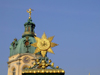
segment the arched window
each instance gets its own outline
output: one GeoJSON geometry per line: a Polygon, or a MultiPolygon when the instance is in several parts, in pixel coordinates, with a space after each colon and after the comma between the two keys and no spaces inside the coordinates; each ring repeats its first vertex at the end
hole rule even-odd
{"type": "Polygon", "coordinates": [[[30,31],[30,27],[28,27],[28,31],[30,31]]]}
{"type": "Polygon", "coordinates": [[[12,72],[12,75],[16,75],[16,69],[14,68],[12,72]]]}

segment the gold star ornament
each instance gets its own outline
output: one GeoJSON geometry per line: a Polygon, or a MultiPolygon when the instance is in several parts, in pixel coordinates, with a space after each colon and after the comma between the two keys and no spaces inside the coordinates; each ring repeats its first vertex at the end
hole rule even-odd
{"type": "Polygon", "coordinates": [[[37,42],[30,45],[36,47],[37,47],[34,53],[42,52],[41,53],[44,58],[46,54],[48,52],[49,52],[54,54],[53,49],[52,51],[51,47],[54,47],[58,45],[58,44],[51,42],[53,40],[54,36],[47,38],[46,34],[44,33],[41,38],[37,37],[35,37],[36,41],[37,42]]]}

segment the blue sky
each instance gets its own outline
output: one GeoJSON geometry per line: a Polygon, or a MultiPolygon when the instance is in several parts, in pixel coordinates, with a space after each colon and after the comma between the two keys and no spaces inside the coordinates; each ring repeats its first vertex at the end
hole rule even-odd
{"type": "Polygon", "coordinates": [[[15,0],[0,0],[0,45],[0,68],[0,75],[7,75],[7,68],[8,70],[7,64],[8,58],[10,54],[10,52],[9,47],[14,38],[20,39],[22,38],[22,34],[24,31],[24,23],[27,22],[29,14],[25,11],[30,8],[34,9],[34,11],[32,13],[32,19],[35,24],[36,24],[35,32],[39,38],[40,37],[41,37],[44,32],[46,33],[47,37],[53,36],[55,35],[53,42],[54,42],[60,45],[53,48],[52,48],[55,54],[52,54],[48,53],[48,57],[55,63],[55,66],[58,66],[66,71],[65,75],[88,75],[90,71],[90,74],[93,75],[100,75],[100,0],[15,0]]]}

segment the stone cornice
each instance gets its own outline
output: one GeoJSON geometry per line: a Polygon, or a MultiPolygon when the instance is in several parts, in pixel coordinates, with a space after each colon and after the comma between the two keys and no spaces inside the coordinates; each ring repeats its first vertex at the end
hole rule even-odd
{"type": "MultiPolygon", "coordinates": [[[[7,62],[7,64],[8,64],[15,61],[19,60],[23,60],[21,59],[19,58],[25,55],[28,55],[34,57],[34,59],[31,60],[36,60],[38,58],[36,58],[38,55],[34,55],[31,53],[22,53],[24,54],[19,54],[19,56],[17,56],[17,58],[7,62]]],[[[39,55],[39,56],[40,56],[41,55],[39,55]]]]}

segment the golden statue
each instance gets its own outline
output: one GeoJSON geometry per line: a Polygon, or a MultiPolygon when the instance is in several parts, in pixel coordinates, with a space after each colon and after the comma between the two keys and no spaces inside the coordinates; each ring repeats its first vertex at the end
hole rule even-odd
{"type": "Polygon", "coordinates": [[[33,10],[34,11],[33,9],[29,8],[27,11],[28,14],[29,12],[29,20],[31,18],[31,14],[33,10]]]}

